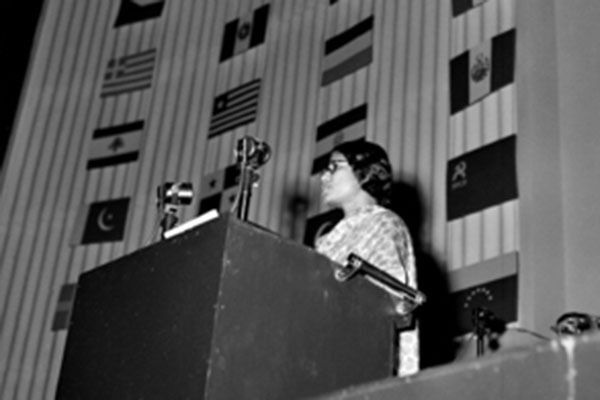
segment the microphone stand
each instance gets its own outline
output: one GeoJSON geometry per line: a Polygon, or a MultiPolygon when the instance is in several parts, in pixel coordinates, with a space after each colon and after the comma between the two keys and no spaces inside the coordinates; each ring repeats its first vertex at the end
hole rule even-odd
{"type": "Polygon", "coordinates": [[[472,316],[472,320],[474,327],[474,333],[476,337],[476,353],[477,357],[483,356],[485,351],[485,339],[488,338],[488,345],[491,350],[496,350],[499,348],[499,344],[498,340],[500,335],[506,331],[506,323],[502,320],[495,316],[493,312],[483,307],[478,307],[473,310],[472,316]]]}

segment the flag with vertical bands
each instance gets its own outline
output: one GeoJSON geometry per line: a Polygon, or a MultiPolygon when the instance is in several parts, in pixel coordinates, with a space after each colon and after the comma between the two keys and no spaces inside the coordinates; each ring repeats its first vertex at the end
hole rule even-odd
{"type": "Polygon", "coordinates": [[[95,130],[92,139],[87,165],[87,169],[99,168],[132,162],[138,159],[141,146],[141,140],[144,124],[144,120],[139,120],[133,122],[95,130]]]}
{"type": "Polygon", "coordinates": [[[120,198],[103,201],[100,201],[84,205],[79,211],[72,240],[72,244],[86,244],[121,241],[124,236],[130,199],[128,198],[120,198]]]}
{"type": "Polygon", "coordinates": [[[118,27],[123,25],[130,24],[160,17],[164,6],[165,0],[121,0],[119,10],[113,27],[118,27]]]}
{"type": "Polygon", "coordinates": [[[373,33],[374,17],[370,16],[352,27],[341,33],[332,37],[325,42],[324,49],[324,55],[321,78],[321,86],[325,86],[370,64],[373,57],[373,33]]]}
{"type": "Polygon", "coordinates": [[[453,58],[450,63],[450,98],[451,114],[455,114],[477,101],[514,81],[515,46],[516,30],[512,29],[494,37],[486,43],[481,44],[453,58]]]}
{"type": "Polygon", "coordinates": [[[456,17],[470,10],[471,9],[480,6],[488,0],[452,0],[452,7],[453,17],[456,17]]]}
{"type": "Polygon", "coordinates": [[[252,12],[242,17],[233,20],[227,23],[224,29],[222,45],[220,57],[220,63],[231,58],[263,43],[265,39],[270,5],[265,4],[252,12]]]}
{"type": "Polygon", "coordinates": [[[108,63],[101,91],[101,97],[108,97],[150,88],[152,84],[153,76],[157,55],[156,49],[151,49],[117,58],[110,59],[108,63]]]}
{"type": "Polygon", "coordinates": [[[364,138],[366,133],[367,104],[363,104],[348,111],[322,124],[317,127],[316,142],[316,148],[312,167],[311,174],[319,173],[327,166],[331,150],[340,143],[364,138]]]}
{"type": "Polygon", "coordinates": [[[447,217],[450,221],[501,203],[518,198],[516,163],[516,134],[507,137],[464,154],[448,161],[447,174],[447,217]]]}
{"type": "Polygon", "coordinates": [[[235,201],[237,194],[239,185],[240,173],[239,168],[237,164],[233,164],[207,175],[202,178],[200,195],[201,195],[199,210],[198,214],[202,214],[213,209],[217,209],[220,213],[230,211],[235,201]]]}
{"type": "Polygon", "coordinates": [[[508,323],[517,320],[518,290],[518,252],[511,252],[468,266],[461,268],[450,273],[449,278],[451,290],[451,299],[455,312],[457,322],[458,334],[463,334],[471,331],[475,328],[473,324],[473,313],[482,308],[492,312],[498,318],[508,323]]]}
{"type": "Polygon", "coordinates": [[[240,86],[227,92],[217,96],[214,100],[209,129],[209,138],[217,136],[223,133],[253,122],[256,118],[258,110],[261,79],[257,79],[240,86]]]}
{"type": "Polygon", "coordinates": [[[73,305],[77,287],[78,284],[72,283],[63,284],[60,290],[58,300],[55,311],[51,329],[53,331],[65,330],[68,329],[70,322],[73,305]]]}

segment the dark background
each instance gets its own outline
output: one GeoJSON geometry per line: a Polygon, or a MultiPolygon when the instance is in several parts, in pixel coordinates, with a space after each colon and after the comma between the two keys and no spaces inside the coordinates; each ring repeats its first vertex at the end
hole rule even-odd
{"type": "Polygon", "coordinates": [[[36,31],[36,26],[40,17],[44,0],[9,0],[0,2],[0,15],[2,19],[0,26],[0,116],[0,171],[3,170],[6,152],[18,108],[19,100],[26,75],[36,31]]]}

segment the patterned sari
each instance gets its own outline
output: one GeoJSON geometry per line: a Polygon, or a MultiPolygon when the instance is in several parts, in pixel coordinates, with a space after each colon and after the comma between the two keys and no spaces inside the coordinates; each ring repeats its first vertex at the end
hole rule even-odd
{"type": "MultiPolygon", "coordinates": [[[[416,288],[416,273],[415,258],[412,243],[408,229],[400,217],[391,211],[378,205],[369,205],[359,209],[351,215],[347,215],[327,234],[319,238],[316,243],[316,250],[337,263],[345,264],[349,254],[354,253],[409,286],[416,288]]],[[[418,330],[416,329],[400,332],[400,347],[398,376],[406,376],[419,372],[419,349],[418,330]]],[[[400,315],[411,311],[406,302],[398,301],[396,308],[400,315]]]]}

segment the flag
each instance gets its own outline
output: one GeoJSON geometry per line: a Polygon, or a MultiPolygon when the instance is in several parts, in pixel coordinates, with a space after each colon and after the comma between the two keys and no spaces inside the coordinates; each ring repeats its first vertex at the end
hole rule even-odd
{"type": "Polygon", "coordinates": [[[507,323],[517,320],[518,288],[518,253],[512,252],[469,266],[461,268],[450,273],[449,278],[451,290],[451,300],[454,307],[458,328],[458,335],[473,331],[474,327],[472,320],[473,312],[479,308],[484,308],[490,311],[497,317],[507,323]]]}
{"type": "Polygon", "coordinates": [[[72,310],[76,292],[77,284],[73,283],[63,284],[61,287],[55,312],[51,329],[53,331],[65,330],[69,327],[72,310]]]}
{"type": "Polygon", "coordinates": [[[307,220],[304,235],[304,245],[315,248],[316,240],[333,229],[338,222],[343,218],[343,211],[340,209],[333,209],[311,217],[307,220]]]}
{"type": "Polygon", "coordinates": [[[512,29],[496,36],[486,43],[481,44],[453,58],[450,63],[450,90],[451,114],[455,114],[489,94],[513,82],[514,78],[515,48],[516,30],[512,29]]]}
{"type": "Polygon", "coordinates": [[[114,165],[136,161],[138,159],[141,145],[141,138],[144,126],[144,120],[139,120],[134,122],[124,124],[95,130],[93,136],[89,157],[87,164],[87,169],[99,168],[114,165]]]}
{"type": "Polygon", "coordinates": [[[269,4],[265,4],[247,15],[228,22],[225,26],[224,31],[220,58],[220,62],[225,61],[235,56],[263,43],[265,39],[266,33],[269,10],[269,4]]]}
{"type": "Polygon", "coordinates": [[[156,49],[151,49],[141,52],[109,60],[103,82],[101,92],[101,97],[107,97],[149,88],[152,84],[154,67],[155,66],[157,53],[156,49]]]}
{"type": "Polygon", "coordinates": [[[456,17],[468,11],[473,8],[481,5],[488,0],[452,0],[452,5],[453,17],[456,17]]]}
{"type": "Polygon", "coordinates": [[[321,80],[321,86],[325,86],[370,64],[373,57],[373,25],[374,17],[370,16],[356,25],[341,33],[332,37],[325,42],[324,55],[321,80]]]}
{"type": "Polygon", "coordinates": [[[120,241],[123,239],[124,235],[130,198],[121,198],[96,202],[82,207],[79,212],[72,241],[73,244],[85,244],[120,241]]]}
{"type": "Polygon", "coordinates": [[[516,134],[507,137],[455,158],[448,161],[447,174],[447,217],[449,221],[519,197],[518,196],[516,165],[516,134]]]}
{"type": "Polygon", "coordinates": [[[225,168],[204,176],[201,181],[201,185],[199,214],[202,214],[212,209],[216,209],[220,212],[225,212],[230,211],[235,201],[237,194],[239,185],[240,173],[239,168],[236,163],[225,168]]]}
{"type": "Polygon", "coordinates": [[[214,100],[211,120],[209,130],[209,138],[219,135],[223,133],[252,122],[256,119],[258,110],[261,79],[256,79],[218,96],[214,100]]]}
{"type": "Polygon", "coordinates": [[[367,104],[363,104],[348,111],[318,126],[316,138],[316,149],[312,167],[312,174],[318,173],[324,170],[328,163],[331,150],[336,146],[342,142],[360,139],[366,137],[367,104]]]}
{"type": "Polygon", "coordinates": [[[165,0],[121,0],[120,6],[117,17],[115,21],[114,27],[118,27],[124,25],[159,17],[162,12],[165,0]]]}

